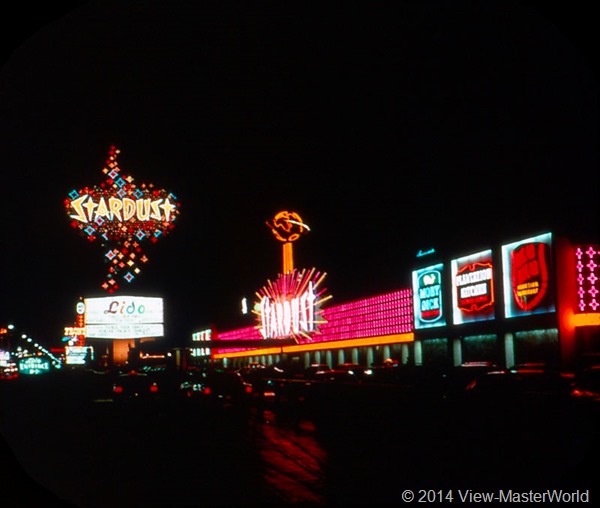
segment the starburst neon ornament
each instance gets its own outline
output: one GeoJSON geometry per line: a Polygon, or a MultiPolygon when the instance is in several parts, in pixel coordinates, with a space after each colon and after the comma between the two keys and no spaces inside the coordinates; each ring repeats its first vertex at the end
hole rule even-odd
{"type": "Polygon", "coordinates": [[[101,287],[111,293],[119,288],[118,277],[130,284],[140,272],[140,265],[145,263],[149,260],[142,250],[141,245],[144,241],[156,242],[173,229],[180,207],[177,199],[172,193],[154,188],[152,184],[135,185],[132,176],[122,175],[116,158],[120,152],[115,146],[111,146],[103,173],[108,177],[100,185],[71,191],[64,204],[72,226],[90,241],[99,241],[105,249],[105,261],[109,266],[107,276],[101,287]]]}

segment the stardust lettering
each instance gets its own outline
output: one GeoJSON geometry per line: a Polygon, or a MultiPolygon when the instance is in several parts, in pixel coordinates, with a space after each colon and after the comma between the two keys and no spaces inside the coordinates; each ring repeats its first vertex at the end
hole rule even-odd
{"type": "Polygon", "coordinates": [[[262,330],[262,335],[266,338],[281,338],[296,335],[302,332],[310,332],[315,330],[314,309],[316,296],[315,296],[312,281],[307,291],[298,297],[287,300],[279,301],[275,302],[266,296],[261,299],[260,306],[262,330]]]}
{"type": "Polygon", "coordinates": [[[176,207],[168,198],[164,199],[162,198],[154,200],[148,198],[144,199],[139,199],[111,197],[107,198],[101,197],[97,202],[87,194],[85,194],[71,201],[70,205],[74,212],[70,217],[78,221],[85,223],[93,222],[102,218],[111,221],[125,222],[133,219],[139,221],[146,221],[153,220],[171,222],[171,214],[176,207]]]}

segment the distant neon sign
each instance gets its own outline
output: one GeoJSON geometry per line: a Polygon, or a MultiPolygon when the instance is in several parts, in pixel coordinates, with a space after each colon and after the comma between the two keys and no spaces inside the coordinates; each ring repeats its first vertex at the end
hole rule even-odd
{"type": "Polygon", "coordinates": [[[104,255],[105,262],[109,265],[107,277],[102,287],[110,293],[119,288],[118,275],[129,284],[140,274],[140,264],[149,261],[141,247],[142,242],[148,240],[153,243],[172,230],[179,213],[180,206],[177,199],[173,194],[161,189],[155,189],[152,184],[136,185],[131,176],[122,175],[116,158],[120,151],[113,145],[109,151],[108,157],[103,172],[108,178],[99,185],[71,191],[64,203],[71,225],[90,241],[98,241],[107,248],[104,255]]]}
{"type": "Polygon", "coordinates": [[[50,360],[46,358],[40,357],[28,357],[23,359],[19,360],[18,365],[19,373],[26,375],[36,375],[48,373],[51,369],[50,360]]]}
{"type": "Polygon", "coordinates": [[[321,274],[313,269],[300,271],[295,270],[286,274],[280,274],[278,279],[274,283],[270,282],[257,293],[258,301],[256,312],[259,318],[259,328],[262,338],[268,338],[309,337],[318,330],[319,323],[323,322],[320,305],[330,297],[324,297],[325,289],[319,288],[326,274],[321,274]]]}

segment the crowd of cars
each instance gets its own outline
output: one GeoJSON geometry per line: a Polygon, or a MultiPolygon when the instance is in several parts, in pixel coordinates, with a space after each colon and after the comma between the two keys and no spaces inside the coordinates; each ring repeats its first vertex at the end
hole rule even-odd
{"type": "Polygon", "coordinates": [[[444,369],[399,365],[395,363],[366,367],[353,363],[344,363],[332,367],[326,364],[314,364],[303,370],[291,372],[280,366],[253,364],[237,369],[214,367],[196,367],[180,370],[163,365],[148,366],[142,365],[117,371],[86,374],[95,390],[94,397],[114,402],[115,406],[149,403],[172,403],[213,410],[246,411],[251,408],[281,410],[303,410],[335,408],[339,402],[359,405],[394,404],[407,402],[455,404],[459,406],[484,407],[504,407],[531,404],[571,404],[596,411],[600,404],[600,364],[586,365],[574,372],[565,373],[550,365],[539,363],[518,364],[506,369],[489,362],[467,362],[460,366],[444,369]]]}

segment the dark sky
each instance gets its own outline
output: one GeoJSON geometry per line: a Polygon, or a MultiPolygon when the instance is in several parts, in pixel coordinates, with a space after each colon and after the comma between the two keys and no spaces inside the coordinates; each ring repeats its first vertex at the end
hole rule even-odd
{"type": "Polygon", "coordinates": [[[145,245],[149,260],[140,277],[123,292],[165,297],[167,340],[179,343],[211,323],[224,330],[239,326],[239,299],[250,296],[282,270],[281,248],[264,223],[280,210],[297,211],[312,230],[294,245],[295,266],[327,272],[326,285],[336,304],[408,286],[418,249],[434,248],[443,256],[455,256],[549,230],[580,238],[598,237],[600,184],[597,160],[598,100],[595,14],[585,2],[564,2],[552,8],[531,2],[423,1],[321,5],[308,9],[298,2],[272,8],[224,8],[220,2],[110,1],[67,4],[60,10],[3,16],[2,29],[22,33],[9,41],[0,61],[0,141],[2,165],[0,326],[11,321],[46,345],[56,344],[73,318],[78,296],[105,296],[100,287],[106,270],[100,245],[89,243],[71,228],[62,203],[72,189],[99,184],[109,146],[119,147],[121,172],[174,193],[183,207],[173,232],[154,245],[145,245]]]}

